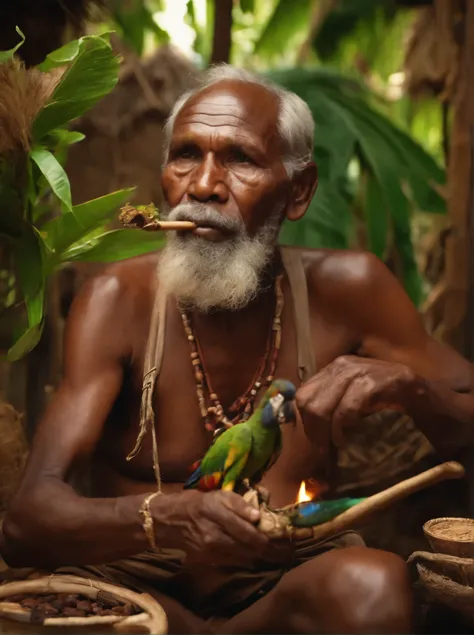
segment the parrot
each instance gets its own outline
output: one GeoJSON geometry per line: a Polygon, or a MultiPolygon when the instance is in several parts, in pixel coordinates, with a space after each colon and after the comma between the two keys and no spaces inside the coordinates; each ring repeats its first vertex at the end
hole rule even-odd
{"type": "Polygon", "coordinates": [[[329,521],[354,506],[365,500],[365,498],[355,498],[346,497],[333,500],[308,501],[299,504],[288,514],[291,525],[298,527],[312,527],[329,521]]]}
{"type": "Polygon", "coordinates": [[[247,420],[227,429],[217,436],[202,460],[193,465],[194,471],[184,485],[184,489],[197,489],[201,491],[221,490],[239,492],[243,486],[251,487],[259,482],[277,459],[281,451],[282,441],[280,425],[286,423],[296,424],[296,409],[294,403],[296,389],[293,383],[287,380],[277,379],[270,384],[251,417],[247,420]]]}

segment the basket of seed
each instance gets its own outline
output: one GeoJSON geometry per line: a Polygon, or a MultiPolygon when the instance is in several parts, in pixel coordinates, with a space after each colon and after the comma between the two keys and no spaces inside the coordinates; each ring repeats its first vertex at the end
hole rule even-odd
{"type": "Polygon", "coordinates": [[[67,575],[53,575],[47,577],[4,583],[0,585],[0,619],[47,627],[59,627],[62,631],[94,628],[102,631],[111,629],[123,633],[141,632],[156,635],[165,635],[167,631],[167,620],[165,612],[159,603],[148,594],[134,592],[128,589],[97,580],[67,575]]]}
{"type": "Polygon", "coordinates": [[[434,553],[421,551],[413,553],[409,558],[408,563],[414,579],[432,601],[439,603],[462,615],[470,624],[474,627],[474,520],[467,518],[452,518],[444,517],[428,521],[423,527],[424,533],[434,553]]]}

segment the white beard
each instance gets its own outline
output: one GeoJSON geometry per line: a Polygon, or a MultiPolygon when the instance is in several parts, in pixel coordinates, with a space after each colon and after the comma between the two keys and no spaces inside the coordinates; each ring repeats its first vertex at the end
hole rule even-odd
{"type": "Polygon", "coordinates": [[[246,306],[259,294],[263,274],[275,251],[280,224],[282,210],[278,210],[253,237],[249,237],[242,221],[225,217],[209,206],[197,203],[184,203],[174,208],[166,217],[170,220],[208,221],[215,226],[235,232],[229,239],[219,242],[210,242],[190,234],[182,236],[174,232],[168,235],[167,243],[161,254],[158,269],[160,284],[164,286],[166,291],[174,295],[183,307],[205,312],[215,309],[237,310],[246,306]]]}

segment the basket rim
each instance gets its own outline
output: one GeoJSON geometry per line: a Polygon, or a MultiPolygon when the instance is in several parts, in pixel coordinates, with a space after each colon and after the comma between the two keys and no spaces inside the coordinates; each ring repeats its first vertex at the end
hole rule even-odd
{"type": "Polygon", "coordinates": [[[423,531],[426,536],[435,540],[440,540],[455,544],[474,544],[474,538],[471,540],[460,540],[455,538],[445,537],[446,536],[441,537],[434,531],[435,527],[442,522],[448,521],[456,525],[462,524],[470,526],[474,529],[474,519],[467,517],[438,517],[428,521],[423,524],[423,531]]]}

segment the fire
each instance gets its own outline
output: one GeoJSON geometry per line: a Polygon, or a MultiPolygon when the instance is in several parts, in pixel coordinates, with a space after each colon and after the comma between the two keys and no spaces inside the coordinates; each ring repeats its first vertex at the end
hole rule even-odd
{"type": "Polygon", "coordinates": [[[312,497],[307,494],[305,481],[302,481],[299,490],[297,498],[297,503],[300,503],[312,500],[312,497]]]}

